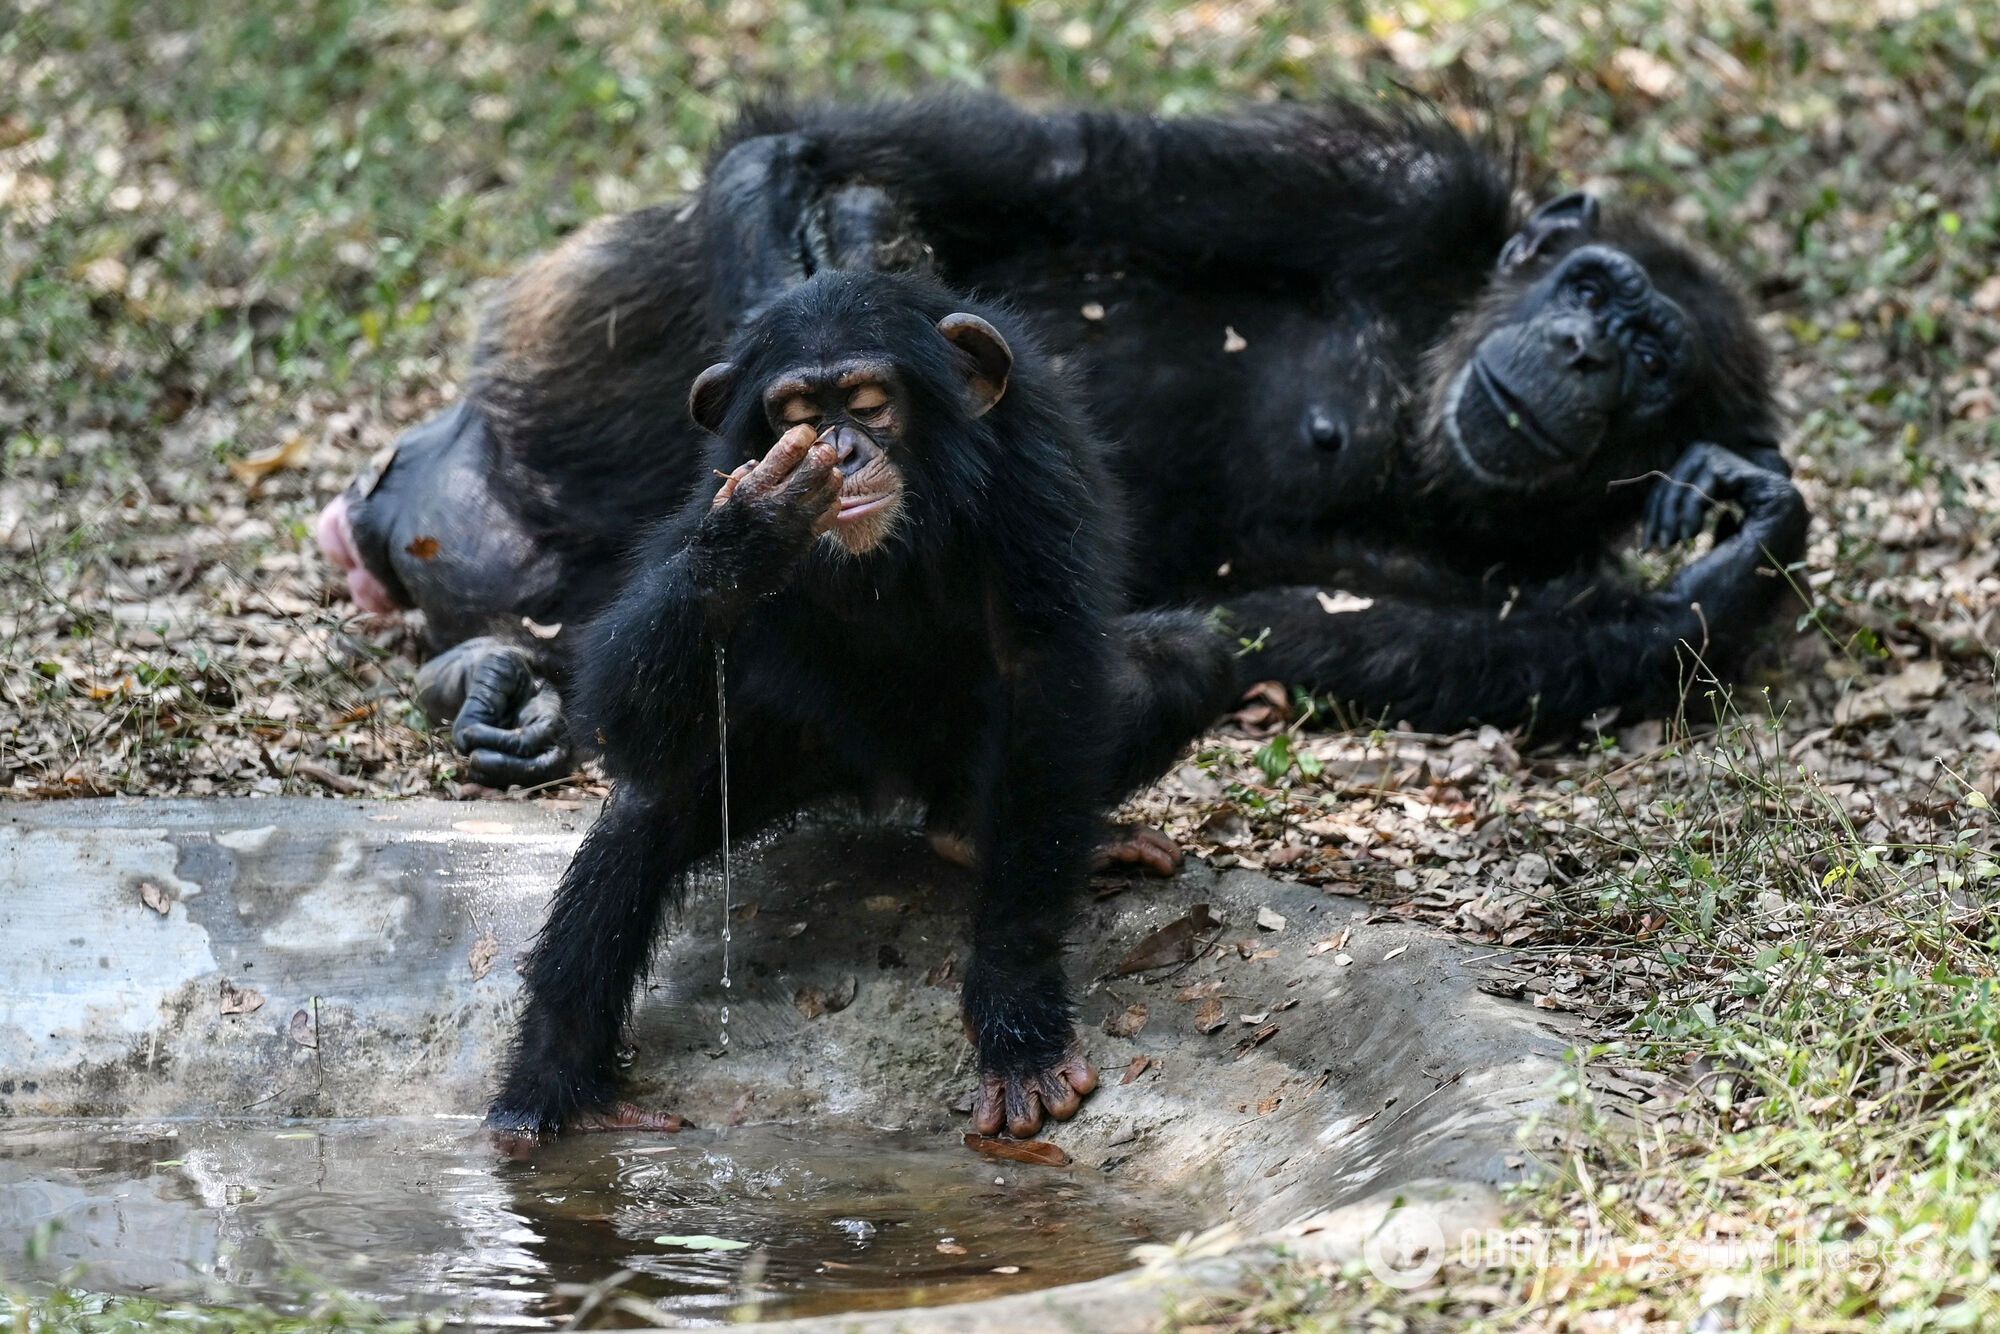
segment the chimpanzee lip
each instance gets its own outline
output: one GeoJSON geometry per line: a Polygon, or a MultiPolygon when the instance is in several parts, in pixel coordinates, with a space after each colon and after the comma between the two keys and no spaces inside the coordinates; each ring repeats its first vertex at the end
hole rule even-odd
{"type": "Polygon", "coordinates": [[[1538,449],[1556,459],[1567,461],[1571,459],[1571,453],[1560,446],[1535,417],[1523,399],[1511,390],[1481,361],[1474,361],[1474,369],[1482,389],[1505,420],[1538,449]]]}
{"type": "Polygon", "coordinates": [[[892,491],[857,497],[841,496],[837,522],[851,522],[882,509],[896,498],[896,493],[892,491]]]}

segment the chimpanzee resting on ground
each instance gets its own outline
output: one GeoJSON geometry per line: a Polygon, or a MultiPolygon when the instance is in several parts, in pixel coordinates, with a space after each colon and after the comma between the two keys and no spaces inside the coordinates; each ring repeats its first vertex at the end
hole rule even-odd
{"type": "Polygon", "coordinates": [[[467,400],[406,438],[387,476],[358,484],[322,517],[321,536],[365,605],[420,605],[444,654],[426,672],[426,698],[487,781],[543,781],[568,768],[549,646],[519,624],[569,622],[607,598],[616,556],[642,518],[670,507],[693,485],[692,461],[661,440],[674,375],[743,314],[820,268],[931,267],[955,287],[1005,298],[1076,373],[1129,516],[1137,603],[1220,602],[1236,635],[1261,645],[1241,663],[1245,683],[1274,676],[1355,705],[1356,714],[1445,729],[1476,721],[1561,727],[1614,706],[1636,716],[1675,708],[1695,654],[1725,681],[1790,585],[1782,572],[1802,555],[1807,514],[1779,454],[1766,353],[1738,295],[1710,262],[1637,217],[1571,194],[1523,216],[1497,157],[1430,116],[1336,101],[1184,121],[1089,111],[1032,115],[990,98],[754,112],[718,161],[695,209],[650,209],[593,226],[517,277],[488,321],[467,400]],[[1649,543],[1694,537],[1717,501],[1736,505],[1713,550],[1654,592],[1605,567],[1614,543],[1643,517],[1649,543]]]}
{"type": "MultiPolygon", "coordinates": [[[[748,832],[824,795],[874,796],[887,784],[968,818],[982,865],[963,1009],[979,1055],[978,1129],[1031,1135],[1046,1116],[1070,1117],[1097,1077],[1075,1044],[1061,955],[1070,895],[1082,885],[1097,812],[1165,764],[1179,740],[1141,756],[1121,748],[1109,724],[1125,714],[1113,630],[1119,578],[1113,497],[1071,394],[1018,322],[911,276],[829,272],[777,296],[692,387],[691,414],[717,438],[706,455],[727,480],[695,495],[645,537],[629,578],[601,616],[580,629],[573,706],[599,742],[615,791],[562,880],[528,966],[521,1032],[488,1123],[509,1136],[608,1126],[677,1128],[677,1120],[616,1104],[614,1060],[619,1031],[669,897],[719,839],[717,648],[725,650],[732,827],[748,832]]],[[[1200,710],[1180,720],[1183,739],[1207,720],[1200,710]]]]}

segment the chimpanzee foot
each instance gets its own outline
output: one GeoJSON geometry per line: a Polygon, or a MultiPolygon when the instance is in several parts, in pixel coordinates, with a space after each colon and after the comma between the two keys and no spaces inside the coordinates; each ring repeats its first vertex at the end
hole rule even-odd
{"type": "Polygon", "coordinates": [[[979,1134],[994,1135],[1004,1129],[1017,1138],[1029,1138],[1042,1128],[1045,1117],[1064,1121],[1075,1115],[1083,1099],[1098,1086],[1098,1073],[1079,1051],[1073,1049],[1047,1070],[1021,1073],[982,1072],[980,1087],[973,1109],[973,1126],[979,1134]]]}
{"type": "Polygon", "coordinates": [[[531,786],[557,781],[573,772],[572,756],[560,698],[553,685],[536,675],[526,650],[501,640],[483,637],[463,642],[428,662],[418,675],[415,694],[420,707],[436,721],[450,721],[454,747],[466,756],[468,773],[472,780],[490,787],[531,786]]]}
{"type": "Polygon", "coordinates": [[[677,1114],[646,1110],[630,1102],[619,1102],[606,1110],[581,1113],[568,1129],[580,1133],[634,1130],[676,1133],[692,1125],[677,1114]]]}
{"type": "Polygon", "coordinates": [[[1170,877],[1180,869],[1183,856],[1177,844],[1160,830],[1149,826],[1134,824],[1111,825],[1104,840],[1092,851],[1092,869],[1099,870],[1114,866],[1133,866],[1153,876],[1170,877]]]}

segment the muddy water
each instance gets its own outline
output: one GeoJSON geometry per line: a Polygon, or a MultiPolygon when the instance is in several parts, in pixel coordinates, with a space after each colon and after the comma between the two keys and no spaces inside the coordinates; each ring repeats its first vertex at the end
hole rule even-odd
{"type": "Polygon", "coordinates": [[[51,1281],[81,1265],[75,1285],[102,1291],[295,1305],[306,1275],[397,1313],[443,1309],[478,1327],[549,1327],[576,1311],[584,1288],[626,1268],[635,1274],[619,1291],[648,1300],[679,1323],[720,1323],[755,1312],[766,1318],[966,1301],[1093,1278],[1128,1267],[1133,1244],[1172,1236],[1189,1222],[1188,1211],[1082,1168],[1059,1170],[979,1159],[945,1136],[757,1127],[666,1136],[589,1136],[548,1146],[528,1162],[499,1161],[467,1119],[310,1122],[0,1122],[0,1275],[51,1281]],[[752,1243],[743,1249],[699,1251],[656,1242],[660,1236],[707,1236],[752,1243]]]}

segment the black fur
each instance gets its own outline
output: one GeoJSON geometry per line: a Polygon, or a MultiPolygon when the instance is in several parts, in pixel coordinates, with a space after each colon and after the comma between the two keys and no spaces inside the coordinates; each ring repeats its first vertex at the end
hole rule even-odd
{"type": "MultiPolygon", "coordinates": [[[[1725,681],[1790,582],[1777,574],[1803,553],[1804,509],[1785,477],[1765,349],[1736,290],[1710,260],[1636,216],[1569,195],[1532,214],[1516,206],[1510,165],[1429,108],[1334,101],[1183,121],[1096,111],[1026,112],[994,98],[957,96],[863,106],[753,108],[718,152],[708,191],[689,208],[654,209],[600,224],[516,278],[489,319],[468,409],[411,436],[376,496],[355,501],[356,534],[371,567],[429,617],[442,645],[518,621],[574,623],[611,594],[613,557],[644,518],[676,507],[703,475],[678,399],[739,318],[823,268],[884,266],[933,271],[953,287],[1005,299],[1077,381],[1131,529],[1130,606],[1223,605],[1238,636],[1265,644],[1242,668],[1331,694],[1363,714],[1453,728],[1474,721],[1560,725],[1616,705],[1629,715],[1670,710],[1682,695],[1686,643],[1725,681]],[[1502,339],[1487,351],[1526,378],[1518,387],[1570,424],[1574,456],[1556,461],[1473,400],[1464,421],[1508,463],[1505,477],[1472,470],[1444,427],[1459,377],[1496,331],[1551,332],[1569,310],[1550,278],[1591,246],[1623,257],[1646,284],[1629,309],[1677,310],[1685,325],[1660,403],[1600,401],[1502,339]],[[1760,543],[1725,542],[1662,593],[1643,592],[1610,563],[1616,544],[1638,524],[1661,546],[1694,537],[1717,500],[1761,505],[1760,543]],[[1316,619],[1263,592],[1305,584],[1373,598],[1368,613],[1316,619]],[[477,558],[421,562],[404,554],[414,524],[477,558]],[[1765,486],[1716,461],[1747,459],[1778,480],[1765,486]]],[[[502,782],[553,776],[524,742],[480,750],[474,768],[502,782]]],[[[548,643],[528,642],[538,685],[557,669],[548,643]]],[[[1169,640],[1178,653],[1216,653],[1182,625],[1169,640]]],[[[1157,702],[1146,685],[1123,715],[1142,720],[1157,702]]],[[[1138,640],[1130,664],[1168,660],[1138,640]]],[[[1618,356],[1637,355],[1620,324],[1618,356]]]]}
{"type": "Polygon", "coordinates": [[[818,276],[775,297],[729,348],[738,383],[706,463],[725,472],[773,445],[759,393],[788,369],[858,355],[895,366],[910,412],[889,452],[906,481],[904,509],[892,535],[859,556],[796,525],[802,510],[736,500],[714,509],[707,483],[644,540],[630,576],[605,611],[581,632],[572,698],[580,724],[598,739],[616,794],[563,880],[529,965],[521,1035],[490,1119],[505,1130],[548,1134],[612,1100],[615,1040],[667,900],[718,837],[715,646],[725,647],[733,829],[747,833],[819,796],[878,797],[888,788],[970,818],[982,878],[963,1002],[986,1074],[1030,1078],[1057,1067],[1071,1041],[1071,1005],[1061,959],[1070,896],[1083,880],[1100,807],[1138,780],[1113,740],[1119,559],[1110,490],[1070,392],[1017,319],[912,277],[838,273],[818,276]],[[965,361],[935,328],[942,317],[968,308],[1002,331],[1015,356],[1007,392],[984,416],[968,410],[965,361]]]}

